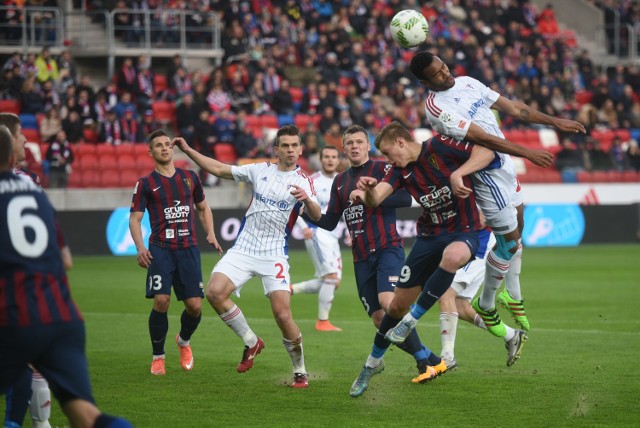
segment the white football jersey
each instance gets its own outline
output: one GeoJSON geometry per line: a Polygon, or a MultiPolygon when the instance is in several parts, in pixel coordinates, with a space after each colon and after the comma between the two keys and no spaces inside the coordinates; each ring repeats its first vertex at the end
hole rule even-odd
{"type": "MultiPolygon", "coordinates": [[[[321,208],[321,212],[325,214],[327,210],[329,203],[331,193],[331,189],[336,173],[334,173],[330,178],[320,171],[319,171],[311,175],[316,193],[318,202],[321,208]]],[[[316,233],[325,234],[325,233],[330,234],[337,239],[340,238],[344,228],[338,226],[332,231],[327,231],[321,228],[316,228],[316,233]]]]}
{"type": "Polygon", "coordinates": [[[313,183],[299,168],[287,172],[279,171],[276,164],[269,162],[263,162],[239,166],[232,166],[231,170],[234,180],[250,183],[253,187],[253,198],[243,220],[241,229],[235,242],[233,249],[252,255],[265,256],[280,256],[288,254],[288,240],[299,213],[299,209],[301,205],[291,193],[291,185],[295,184],[304,189],[312,200],[317,201],[313,183]]]}
{"type": "MultiPolygon", "coordinates": [[[[497,137],[504,138],[491,107],[498,99],[500,95],[477,80],[467,76],[455,78],[455,85],[448,90],[437,92],[430,92],[425,101],[426,116],[433,128],[438,132],[460,140],[464,140],[472,122],[481,127],[484,131],[497,137]]],[[[497,152],[501,162],[501,168],[478,172],[472,175],[475,186],[478,203],[489,220],[494,215],[509,205],[514,203],[516,191],[518,184],[514,167],[509,155],[497,152]]]]}

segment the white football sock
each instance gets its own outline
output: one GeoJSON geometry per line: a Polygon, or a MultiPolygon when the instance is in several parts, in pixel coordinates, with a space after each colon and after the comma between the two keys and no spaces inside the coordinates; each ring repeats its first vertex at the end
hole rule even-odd
{"type": "Polygon", "coordinates": [[[318,320],[328,320],[334,297],[336,285],[339,282],[335,279],[326,279],[322,281],[322,283],[318,295],[318,320]]]}
{"type": "Polygon", "coordinates": [[[314,294],[319,292],[323,283],[322,279],[318,278],[313,279],[294,284],[291,286],[293,294],[314,294]]]}
{"type": "Polygon", "coordinates": [[[510,261],[510,266],[508,271],[505,277],[506,288],[511,298],[517,300],[522,300],[522,296],[520,282],[520,276],[522,264],[522,258],[523,248],[521,244],[520,244],[519,248],[510,261]]]}
{"type": "Polygon", "coordinates": [[[49,420],[51,411],[51,394],[47,382],[42,375],[42,374],[34,370],[32,381],[32,394],[30,402],[30,410],[33,426],[36,426],[40,428],[50,428],[49,420]]]}
{"type": "Polygon", "coordinates": [[[487,257],[484,285],[479,300],[479,304],[482,309],[487,310],[495,307],[496,294],[503,280],[505,275],[509,269],[509,261],[501,258],[495,254],[494,250],[491,250],[487,257]]]}
{"type": "Polygon", "coordinates": [[[516,332],[513,328],[505,324],[506,330],[507,332],[505,336],[504,337],[505,342],[507,342],[513,338],[515,336],[516,332]]]}
{"type": "Polygon", "coordinates": [[[376,358],[370,355],[369,355],[365,364],[366,366],[371,368],[375,368],[379,366],[382,360],[382,358],[376,358]]]}
{"type": "Polygon", "coordinates": [[[457,328],[458,320],[458,313],[454,312],[440,312],[441,339],[442,345],[441,357],[451,360],[454,360],[454,351],[457,328]]]}
{"type": "Polygon", "coordinates": [[[294,340],[290,340],[283,338],[283,343],[286,349],[290,356],[291,360],[293,364],[293,373],[306,373],[303,350],[302,341],[302,333],[300,336],[294,340]]]}
{"type": "Polygon", "coordinates": [[[487,329],[485,324],[482,318],[476,313],[475,317],[474,318],[474,325],[485,330],[487,329]]]}
{"type": "Polygon", "coordinates": [[[230,310],[220,315],[220,317],[226,325],[230,327],[243,341],[246,346],[253,347],[257,342],[257,337],[248,324],[242,312],[238,306],[234,305],[230,310]]]}

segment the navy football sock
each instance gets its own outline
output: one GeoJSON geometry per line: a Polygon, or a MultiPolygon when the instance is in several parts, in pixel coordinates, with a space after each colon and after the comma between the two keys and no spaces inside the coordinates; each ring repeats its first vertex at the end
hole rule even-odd
{"type": "Polygon", "coordinates": [[[153,351],[153,355],[164,355],[164,346],[166,337],[168,330],[168,320],[167,313],[158,312],[152,309],[149,318],[149,330],[153,351]]]}
{"type": "Polygon", "coordinates": [[[451,285],[455,276],[455,272],[453,273],[448,272],[439,267],[438,267],[426,282],[422,292],[418,298],[417,303],[427,311],[431,308],[448,289],[451,285]]]}
{"type": "Polygon", "coordinates": [[[201,313],[197,318],[192,317],[188,314],[186,310],[183,310],[181,317],[181,325],[180,336],[184,341],[189,341],[192,335],[197,328],[201,320],[201,313]]]}
{"type": "Polygon", "coordinates": [[[31,387],[33,371],[28,367],[24,372],[11,386],[6,395],[6,406],[5,425],[10,422],[17,423],[17,426],[22,426],[26,415],[32,393],[31,387]]]}

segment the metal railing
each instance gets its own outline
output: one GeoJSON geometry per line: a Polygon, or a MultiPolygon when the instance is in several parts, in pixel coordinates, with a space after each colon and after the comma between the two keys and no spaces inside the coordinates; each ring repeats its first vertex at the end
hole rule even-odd
{"type": "Polygon", "coordinates": [[[638,58],[638,47],[637,36],[632,25],[628,24],[609,24],[596,28],[596,41],[598,48],[611,55],[614,55],[620,58],[633,60],[638,58]]]}
{"type": "Polygon", "coordinates": [[[31,47],[53,46],[58,47],[63,46],[64,24],[64,18],[61,9],[50,7],[30,7],[0,6],[0,12],[7,18],[2,22],[0,22],[0,45],[5,48],[14,49],[21,47],[24,51],[31,47]]]}

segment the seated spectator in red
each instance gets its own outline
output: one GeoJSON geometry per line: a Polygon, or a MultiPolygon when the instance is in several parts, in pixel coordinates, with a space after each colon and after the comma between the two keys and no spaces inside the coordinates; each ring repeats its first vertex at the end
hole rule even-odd
{"type": "Polygon", "coordinates": [[[46,154],[46,159],[49,165],[49,188],[67,188],[68,174],[71,165],[74,159],[73,152],[70,144],[64,131],[60,131],[49,147],[46,154]]]}
{"type": "Polygon", "coordinates": [[[552,4],[549,3],[542,12],[541,11],[537,18],[538,29],[541,34],[549,36],[553,36],[559,34],[559,29],[558,24],[556,20],[555,15],[552,4]]]}

